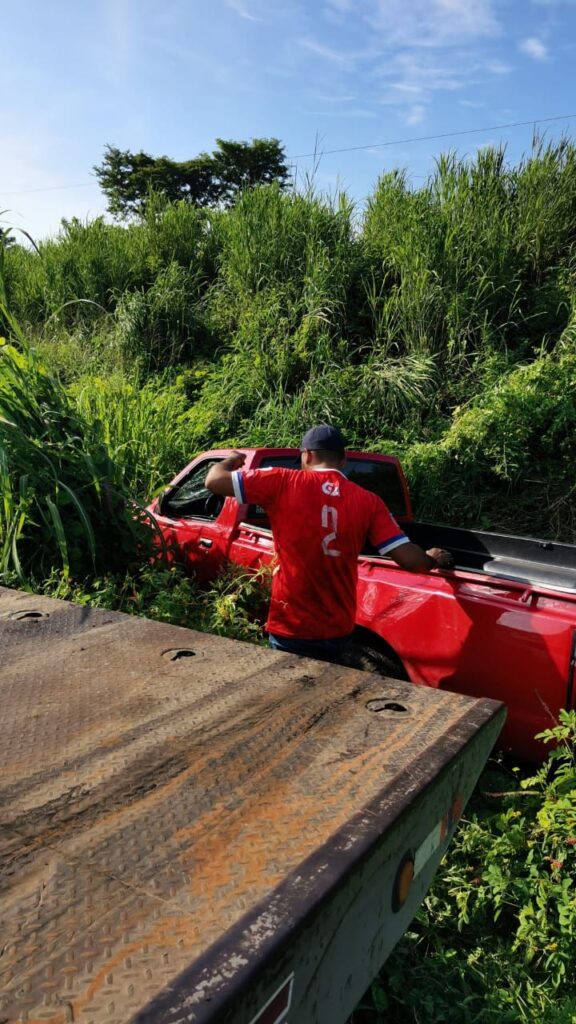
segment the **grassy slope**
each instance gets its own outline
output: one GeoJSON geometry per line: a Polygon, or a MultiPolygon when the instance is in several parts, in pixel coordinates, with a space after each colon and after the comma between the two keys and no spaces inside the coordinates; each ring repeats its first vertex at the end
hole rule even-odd
{"type": "Polygon", "coordinates": [[[574,539],[576,531],[571,452],[576,421],[574,241],[576,236],[576,156],[569,142],[539,148],[518,167],[508,167],[500,151],[482,151],[471,165],[446,156],[426,186],[413,192],[400,173],[382,177],[360,222],[344,196],[329,202],[317,196],[283,194],[272,187],[246,194],[232,211],[205,211],[153,202],[144,221],[125,226],[65,224],[58,239],[39,245],[39,253],[12,246],[4,256],[8,305],[49,364],[58,369],[89,419],[113,410],[112,442],[120,462],[128,430],[126,482],[142,496],[163,483],[182,456],[220,443],[295,443],[307,423],[327,419],[338,421],[354,444],[400,451],[408,467],[417,508],[432,518],[574,539]],[[143,414],[139,388],[147,381],[147,403],[162,406],[160,431],[143,414]],[[165,429],[162,417],[172,417],[172,430],[165,429]]]}

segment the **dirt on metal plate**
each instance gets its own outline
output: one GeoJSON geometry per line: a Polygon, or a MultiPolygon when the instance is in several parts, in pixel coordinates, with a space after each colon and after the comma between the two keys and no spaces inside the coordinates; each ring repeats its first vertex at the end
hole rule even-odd
{"type": "Polygon", "coordinates": [[[393,815],[428,785],[434,774],[495,712],[496,704],[418,687],[118,613],[95,610],[0,588],[0,1021],[125,1023],[257,907],[264,908],[272,893],[378,797],[393,815]]]}

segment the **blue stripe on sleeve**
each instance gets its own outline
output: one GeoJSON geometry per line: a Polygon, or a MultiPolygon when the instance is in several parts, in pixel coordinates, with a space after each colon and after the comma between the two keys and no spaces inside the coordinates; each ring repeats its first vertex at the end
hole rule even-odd
{"type": "Polygon", "coordinates": [[[409,543],[409,538],[404,533],[400,533],[380,544],[375,545],[380,554],[384,554],[405,543],[409,543]]]}
{"type": "Polygon", "coordinates": [[[244,475],[242,471],[237,471],[237,477],[239,488],[243,503],[247,503],[247,501],[244,483],[244,475]]]}
{"type": "Polygon", "coordinates": [[[243,492],[241,488],[239,479],[241,475],[239,471],[233,471],[231,475],[232,476],[232,480],[234,495],[239,505],[245,503],[244,498],[243,492]]]}

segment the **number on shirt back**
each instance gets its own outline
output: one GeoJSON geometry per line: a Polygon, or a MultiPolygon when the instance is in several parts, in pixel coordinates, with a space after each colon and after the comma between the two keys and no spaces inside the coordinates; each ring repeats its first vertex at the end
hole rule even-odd
{"type": "Polygon", "coordinates": [[[323,505],[321,514],[322,520],[322,528],[326,530],[331,530],[322,538],[322,545],[324,554],[328,556],[337,557],[341,554],[340,550],[336,549],[333,545],[337,538],[338,515],[338,511],[334,506],[323,505]]]}

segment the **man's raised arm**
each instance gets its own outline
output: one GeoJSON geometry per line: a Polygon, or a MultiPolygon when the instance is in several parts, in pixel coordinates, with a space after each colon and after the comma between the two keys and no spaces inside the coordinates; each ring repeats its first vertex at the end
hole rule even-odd
{"type": "Polygon", "coordinates": [[[205,479],[205,485],[208,490],[215,494],[223,496],[234,496],[234,491],[232,477],[232,473],[236,470],[240,469],[245,462],[246,456],[240,452],[234,451],[231,455],[219,462],[214,463],[210,468],[205,479]]]}

